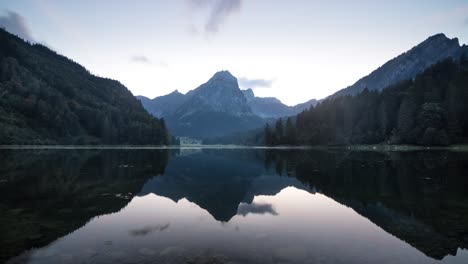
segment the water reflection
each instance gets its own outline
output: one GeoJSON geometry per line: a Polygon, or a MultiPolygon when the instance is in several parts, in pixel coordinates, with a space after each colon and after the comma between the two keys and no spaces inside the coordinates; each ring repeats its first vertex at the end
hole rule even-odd
{"type": "Polygon", "coordinates": [[[1,205],[2,232],[14,232],[0,243],[12,249],[3,256],[20,255],[10,260],[11,263],[49,263],[53,262],[86,263],[371,263],[433,263],[441,258],[443,263],[467,263],[468,255],[463,249],[468,244],[467,154],[452,152],[365,152],[293,150],[205,150],[172,154],[160,150],[92,151],[75,151],[47,153],[1,153],[5,157],[0,188],[3,199],[1,205]],[[18,230],[29,230],[33,225],[41,228],[18,238],[12,234],[18,230]],[[32,246],[41,248],[19,253],[32,246]],[[38,201],[34,207],[26,205],[33,201],[38,201]]]}
{"type": "Polygon", "coordinates": [[[143,184],[152,177],[163,173],[168,159],[167,152],[156,150],[149,151],[119,150],[106,151],[88,150],[0,150],[0,262],[31,248],[44,246],[62,236],[82,226],[93,217],[118,211],[126,205],[136,193],[140,191],[143,184]]]}
{"type": "Polygon", "coordinates": [[[350,207],[388,232],[409,243],[429,256],[439,260],[449,254],[455,255],[458,248],[468,248],[468,242],[468,176],[467,153],[447,152],[394,152],[388,153],[366,152],[349,152],[337,151],[322,155],[317,155],[309,152],[300,154],[296,152],[276,152],[267,154],[269,162],[276,163],[276,168],[294,168],[294,174],[298,179],[337,201],[350,207]]]}
{"type": "Polygon", "coordinates": [[[278,177],[272,169],[265,168],[264,159],[264,152],[259,150],[206,150],[190,155],[183,155],[172,159],[162,177],[156,177],[147,182],[138,195],[143,196],[152,193],[163,196],[175,201],[185,198],[206,210],[218,221],[228,221],[237,214],[239,203],[251,204],[255,195],[274,195],[287,186],[293,186],[299,188],[306,188],[305,185],[293,178],[283,177],[278,177]]]}

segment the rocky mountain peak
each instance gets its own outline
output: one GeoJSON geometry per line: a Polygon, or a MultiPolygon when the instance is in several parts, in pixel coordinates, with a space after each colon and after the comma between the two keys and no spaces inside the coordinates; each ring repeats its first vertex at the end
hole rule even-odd
{"type": "Polygon", "coordinates": [[[242,94],[237,81],[237,78],[232,75],[229,71],[219,71],[212,76],[205,84],[203,84],[193,91],[195,95],[196,94],[201,95],[205,97],[214,97],[212,96],[221,97],[227,97],[235,95],[237,96],[242,94]]]}
{"type": "Polygon", "coordinates": [[[185,95],[181,93],[177,90],[175,90],[169,94],[168,94],[164,97],[169,98],[180,98],[180,99],[185,97],[185,95]]]}
{"type": "Polygon", "coordinates": [[[223,70],[223,71],[216,72],[213,76],[208,82],[214,81],[231,82],[236,82],[237,84],[237,79],[228,71],[227,70],[223,70]]]}
{"type": "Polygon", "coordinates": [[[243,90],[241,91],[243,92],[245,97],[246,97],[247,101],[250,101],[254,99],[255,97],[253,90],[250,87],[249,89],[243,90]]]}
{"type": "Polygon", "coordinates": [[[191,98],[180,108],[176,111],[176,115],[179,116],[184,117],[198,112],[209,111],[228,113],[235,116],[246,115],[252,115],[252,112],[243,93],[240,89],[236,78],[228,71],[219,71],[212,76],[208,81],[186,94],[191,98]]]}
{"type": "Polygon", "coordinates": [[[453,42],[459,45],[459,43],[458,38],[449,39],[446,35],[442,33],[439,33],[429,37],[424,41],[420,44],[428,43],[441,42],[453,42]]]}
{"type": "Polygon", "coordinates": [[[355,95],[366,89],[373,90],[382,90],[389,86],[397,83],[401,81],[411,79],[432,65],[447,58],[457,58],[461,53],[463,48],[459,46],[459,41],[457,38],[449,39],[446,35],[439,33],[428,38],[416,46],[387,62],[367,76],[363,77],[354,84],[337,92],[329,97],[333,98],[344,95],[355,95]]]}
{"type": "Polygon", "coordinates": [[[451,55],[457,51],[460,47],[458,38],[454,38],[452,39],[448,38],[445,34],[439,33],[428,38],[412,49],[407,53],[419,51],[426,56],[438,56],[430,53],[434,52],[438,52],[442,57],[451,55]]]}

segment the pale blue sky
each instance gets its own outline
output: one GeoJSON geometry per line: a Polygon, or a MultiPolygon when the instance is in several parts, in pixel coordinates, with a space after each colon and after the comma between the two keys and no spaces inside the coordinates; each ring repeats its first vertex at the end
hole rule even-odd
{"type": "Polygon", "coordinates": [[[444,33],[451,38],[458,37],[462,44],[468,42],[468,0],[373,1],[255,0],[234,0],[100,1],[90,0],[70,1],[48,0],[0,0],[0,22],[21,21],[23,26],[29,30],[29,37],[34,41],[44,43],[64,55],[78,62],[95,74],[119,80],[135,94],[151,97],[166,94],[176,89],[183,92],[193,89],[210,78],[218,70],[228,70],[243,81],[242,85],[263,85],[268,87],[252,87],[257,96],[274,96],[288,104],[295,104],[313,98],[322,98],[353,83],[387,61],[436,33],[444,33]]]}

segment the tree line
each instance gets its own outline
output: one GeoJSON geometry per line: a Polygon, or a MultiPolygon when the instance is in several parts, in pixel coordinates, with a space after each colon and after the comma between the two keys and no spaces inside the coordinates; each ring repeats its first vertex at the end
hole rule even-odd
{"type": "Polygon", "coordinates": [[[0,28],[0,144],[152,144],[156,145],[165,144],[170,140],[164,120],[153,117],[145,111],[141,104],[125,86],[114,80],[94,76],[82,66],[42,45],[28,43],[0,28]]]}
{"type": "Polygon", "coordinates": [[[413,79],[404,81],[380,91],[370,91],[366,89],[360,94],[353,96],[345,96],[324,100],[316,106],[304,111],[296,116],[278,120],[273,124],[266,124],[264,131],[266,145],[336,145],[359,144],[377,144],[381,143],[392,144],[443,145],[468,143],[468,59],[463,55],[459,60],[448,59],[435,64],[413,79]]]}

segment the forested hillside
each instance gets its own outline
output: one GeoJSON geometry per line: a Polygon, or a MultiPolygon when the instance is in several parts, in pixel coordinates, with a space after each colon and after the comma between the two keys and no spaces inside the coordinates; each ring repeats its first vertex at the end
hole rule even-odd
{"type": "Polygon", "coordinates": [[[395,144],[442,145],[468,143],[468,60],[463,55],[460,60],[447,59],[429,68],[413,80],[404,81],[381,91],[370,91],[366,89],[361,93],[355,96],[343,96],[326,100],[294,117],[286,120],[278,120],[274,126],[265,126],[265,140],[267,145],[284,145],[369,144],[386,143],[395,144]]]}
{"type": "Polygon", "coordinates": [[[411,49],[390,60],[378,68],[368,75],[362,78],[352,85],[346,88],[341,90],[330,96],[332,98],[348,95],[357,95],[366,88],[371,91],[376,90],[380,91],[390,86],[402,81],[413,78],[418,74],[422,73],[432,65],[449,58],[454,57],[459,57],[462,53],[466,52],[467,45],[460,46],[458,38],[451,39],[443,34],[435,34],[411,49]]]}
{"type": "Polygon", "coordinates": [[[44,46],[37,44],[30,44],[0,28],[0,144],[166,144],[168,137],[164,121],[153,117],[145,111],[141,104],[126,87],[116,81],[94,76],[83,67],[67,58],[58,54],[44,46]]]}

